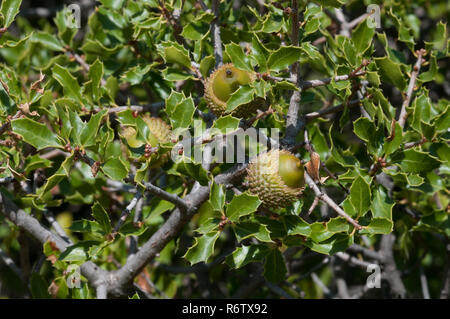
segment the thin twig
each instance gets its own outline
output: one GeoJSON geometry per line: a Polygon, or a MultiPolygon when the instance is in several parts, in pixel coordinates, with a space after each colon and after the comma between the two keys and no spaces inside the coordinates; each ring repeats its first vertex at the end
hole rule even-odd
{"type": "Polygon", "coordinates": [[[9,256],[1,249],[0,250],[0,260],[12,270],[17,276],[23,280],[24,278],[23,274],[21,270],[9,256]]]}
{"type": "Polygon", "coordinates": [[[403,128],[405,124],[408,115],[407,111],[407,107],[409,106],[411,99],[415,86],[416,80],[420,71],[421,66],[423,62],[423,57],[426,53],[425,49],[421,49],[416,51],[417,56],[417,60],[415,65],[414,65],[409,84],[407,90],[405,98],[403,102],[398,121],[399,125],[403,128]]]}
{"type": "Polygon", "coordinates": [[[100,284],[96,289],[96,295],[97,299],[107,299],[107,288],[106,284],[100,284]]]}
{"type": "Polygon", "coordinates": [[[215,61],[216,67],[222,65],[223,61],[223,54],[221,37],[220,32],[220,23],[219,16],[220,12],[219,10],[220,0],[212,0],[212,10],[215,16],[214,20],[212,21],[211,28],[211,33],[213,37],[213,42],[215,61]]]}
{"type": "Polygon", "coordinates": [[[315,192],[316,196],[326,203],[341,216],[343,217],[358,230],[362,229],[362,227],[352,218],[346,213],[327,195],[322,192],[313,180],[305,170],[305,178],[306,182],[311,189],[315,192]]]}
{"type": "Polygon", "coordinates": [[[154,195],[159,197],[164,200],[168,201],[174,204],[181,209],[185,211],[191,210],[192,206],[185,200],[174,194],[167,192],[149,182],[144,184],[145,188],[145,190],[154,195]]]}
{"type": "Polygon", "coordinates": [[[425,273],[423,267],[420,267],[420,279],[422,291],[423,297],[425,299],[430,299],[430,293],[429,291],[427,278],[425,273]]]}
{"type": "Polygon", "coordinates": [[[111,235],[114,237],[118,232],[121,227],[125,222],[128,217],[129,216],[139,200],[142,196],[142,192],[137,192],[133,198],[122,213],[116,225],[113,230],[111,235]]]}

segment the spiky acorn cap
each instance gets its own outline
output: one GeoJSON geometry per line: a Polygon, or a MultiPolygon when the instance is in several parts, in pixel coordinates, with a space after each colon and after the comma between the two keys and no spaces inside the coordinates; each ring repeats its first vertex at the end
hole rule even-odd
{"type": "MultiPolygon", "coordinates": [[[[161,118],[151,117],[145,114],[142,118],[145,122],[149,129],[151,134],[149,138],[149,143],[151,147],[157,147],[161,143],[165,143],[170,142],[172,135],[171,127],[163,120],[161,118]]],[[[122,127],[121,134],[126,141],[129,147],[133,149],[137,149],[142,147],[146,143],[138,138],[136,129],[132,127],[122,127]]],[[[151,153],[143,155],[138,160],[142,162],[146,161],[150,158],[150,167],[158,167],[164,164],[168,159],[169,153],[160,154],[158,152],[151,154],[151,153]]]]}
{"type": "MultiPolygon", "coordinates": [[[[166,143],[170,141],[172,132],[170,126],[164,121],[160,118],[156,117],[151,117],[147,115],[144,115],[143,118],[149,128],[151,132],[157,139],[159,143],[166,143]]],[[[153,145],[151,146],[155,146],[157,145],[153,145]]]]}
{"type": "MultiPolygon", "coordinates": [[[[205,85],[205,92],[204,96],[211,111],[218,116],[225,115],[227,102],[231,96],[240,86],[248,84],[256,80],[255,73],[239,69],[229,62],[217,68],[207,79],[205,85]]],[[[248,118],[255,114],[258,109],[266,109],[265,100],[258,96],[256,99],[249,103],[241,105],[231,112],[232,115],[241,118],[248,118]]]]}
{"type": "Polygon", "coordinates": [[[266,153],[260,154],[258,157],[251,161],[247,169],[247,174],[246,181],[250,192],[257,195],[264,205],[271,208],[280,208],[288,206],[295,201],[302,195],[304,188],[304,170],[300,160],[288,151],[275,149],[266,153]]]}

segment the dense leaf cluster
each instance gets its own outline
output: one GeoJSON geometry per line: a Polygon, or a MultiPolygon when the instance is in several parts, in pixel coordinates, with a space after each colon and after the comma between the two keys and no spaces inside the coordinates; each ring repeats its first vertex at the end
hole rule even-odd
{"type": "Polygon", "coordinates": [[[450,230],[448,186],[450,169],[449,125],[449,43],[447,27],[448,5],[439,1],[286,1],[102,0],[94,7],[81,7],[81,29],[70,27],[68,8],[55,7],[57,13],[42,17],[25,14],[32,1],[2,0],[0,13],[0,251],[3,261],[10,257],[19,266],[9,267],[0,263],[0,294],[15,297],[93,298],[101,293],[98,287],[107,287],[108,294],[124,296],[151,295],[162,297],[288,297],[300,298],[381,296],[422,296],[425,287],[419,278],[428,277],[427,289],[433,298],[449,292],[450,230]],[[320,188],[321,195],[308,184],[302,196],[290,207],[274,210],[264,207],[258,197],[249,193],[244,182],[245,163],[204,162],[189,155],[197,148],[207,153],[224,134],[246,128],[279,128],[282,148],[289,149],[307,163],[312,153],[320,155],[320,176],[312,183],[320,188]],[[237,68],[256,73],[256,80],[236,90],[226,104],[227,113],[259,97],[267,99],[270,109],[244,121],[230,114],[215,118],[204,99],[204,86],[210,73],[222,63],[232,63],[237,68]],[[15,223],[9,211],[24,212],[66,242],[60,245],[50,238],[35,238],[27,223],[15,223]],[[119,287],[93,279],[104,275],[87,271],[92,262],[105,271],[132,269],[132,276],[119,287]],[[144,114],[162,118],[174,132],[169,142],[157,140],[144,120],[144,114]],[[368,264],[381,265],[382,289],[365,290],[368,264]],[[186,131],[195,141],[190,152],[176,149],[177,158],[169,157],[186,131]],[[148,147],[131,147],[122,133],[125,126],[135,128],[137,138],[148,147]],[[379,26],[374,13],[366,14],[369,4],[379,4],[379,26]],[[343,278],[349,291],[345,292],[335,283],[343,278]],[[339,206],[354,223],[338,212],[339,206]],[[396,286],[394,276],[401,279],[401,287],[396,286]],[[166,158],[154,165],[156,156],[166,158]],[[330,288],[324,290],[317,281],[330,288]]]}

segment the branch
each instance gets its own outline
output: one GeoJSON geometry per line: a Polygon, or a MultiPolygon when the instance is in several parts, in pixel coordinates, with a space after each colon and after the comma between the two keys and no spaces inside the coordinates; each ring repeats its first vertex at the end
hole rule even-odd
{"type": "Polygon", "coordinates": [[[430,294],[428,286],[427,278],[423,268],[421,265],[420,270],[420,279],[422,291],[423,297],[425,299],[430,299],[430,294]]]}
{"type": "Polygon", "coordinates": [[[409,84],[407,90],[405,98],[403,102],[398,122],[401,127],[403,128],[405,124],[408,115],[407,112],[406,108],[409,106],[414,89],[417,77],[420,71],[421,66],[423,62],[423,57],[426,53],[427,52],[423,49],[416,51],[417,57],[418,55],[417,60],[415,65],[414,65],[409,84]]]}
{"type": "MultiPolygon", "coordinates": [[[[21,209],[18,208],[4,193],[0,192],[0,212],[8,218],[12,222],[19,227],[23,229],[42,244],[48,241],[54,242],[57,248],[62,252],[71,246],[58,236],[54,234],[44,227],[33,217],[21,209]]],[[[95,287],[103,280],[105,280],[106,272],[90,261],[80,265],[81,274],[88,279],[89,282],[95,287]]]]}
{"type": "Polygon", "coordinates": [[[20,279],[24,280],[24,278],[23,274],[21,270],[15,263],[12,258],[9,257],[4,251],[0,249],[0,260],[12,270],[20,279]]]}
{"type": "Polygon", "coordinates": [[[328,78],[316,80],[305,81],[301,81],[300,83],[300,87],[303,91],[304,90],[321,86],[324,86],[330,84],[333,79],[335,82],[348,80],[354,77],[362,76],[366,74],[366,71],[363,71],[359,70],[346,75],[340,75],[333,78],[328,78]]]}
{"type": "Polygon", "coordinates": [[[144,184],[145,186],[146,191],[150,193],[174,204],[179,208],[184,211],[188,211],[192,209],[193,207],[184,199],[183,199],[176,195],[165,191],[149,182],[144,184]]]}
{"type": "MultiPolygon", "coordinates": [[[[116,295],[123,295],[126,287],[130,285],[134,277],[165,247],[167,243],[178,235],[184,226],[192,217],[196,212],[195,208],[184,212],[177,207],[171,214],[167,220],[151,237],[132,258],[128,259],[125,265],[114,274],[114,280],[111,280],[110,292],[116,295]]],[[[198,185],[196,188],[195,185],[191,191],[183,200],[188,203],[190,207],[199,207],[204,201],[208,200],[210,189],[208,186],[202,186],[198,185]]],[[[215,182],[219,184],[226,184],[231,182],[242,175],[245,171],[247,164],[242,164],[236,166],[230,170],[215,177],[215,182]]]]}
{"type": "Polygon", "coordinates": [[[383,262],[385,266],[384,273],[388,282],[389,282],[391,289],[396,297],[405,298],[406,296],[406,290],[401,278],[400,272],[397,268],[394,257],[393,252],[393,245],[396,237],[392,234],[387,235],[383,235],[381,240],[380,247],[380,252],[383,258],[383,262]]]}
{"type": "Polygon", "coordinates": [[[369,249],[365,247],[361,246],[357,244],[353,244],[353,245],[349,247],[349,250],[354,252],[357,253],[361,253],[366,257],[376,260],[382,260],[382,256],[377,252],[369,249]]]}
{"type": "Polygon", "coordinates": [[[367,269],[368,266],[372,265],[372,263],[367,262],[363,260],[361,260],[355,257],[343,252],[339,252],[335,255],[339,258],[351,264],[362,267],[362,268],[367,269]]]}
{"type": "Polygon", "coordinates": [[[313,180],[305,170],[305,178],[306,182],[308,185],[314,192],[316,196],[326,203],[341,216],[343,217],[358,230],[362,229],[362,227],[353,219],[346,213],[327,195],[322,192],[313,180]]]}
{"type": "MultiPolygon", "coordinates": [[[[284,141],[288,146],[292,146],[295,142],[296,137],[298,133],[304,125],[303,121],[299,121],[299,114],[301,94],[301,90],[297,90],[292,93],[289,105],[286,122],[286,133],[284,141]]],[[[299,28],[298,5],[298,0],[292,0],[292,30],[291,39],[292,45],[297,46],[299,45],[299,28]]],[[[297,62],[292,65],[290,77],[296,79],[296,83],[297,87],[301,88],[301,81],[299,71],[299,63],[297,62]]]]}
{"type": "Polygon", "coordinates": [[[130,202],[129,204],[122,213],[117,223],[112,232],[111,236],[114,238],[117,234],[119,230],[133,210],[139,200],[142,196],[142,192],[136,192],[135,196],[133,198],[130,202]]]}
{"type": "Polygon", "coordinates": [[[223,61],[223,57],[222,44],[220,32],[219,10],[220,0],[212,0],[212,10],[215,16],[215,18],[212,22],[211,27],[211,33],[213,37],[213,42],[214,52],[216,67],[222,65],[223,61]]]}
{"type": "Polygon", "coordinates": [[[97,299],[107,299],[107,285],[105,284],[100,284],[96,289],[96,293],[97,299]]]}

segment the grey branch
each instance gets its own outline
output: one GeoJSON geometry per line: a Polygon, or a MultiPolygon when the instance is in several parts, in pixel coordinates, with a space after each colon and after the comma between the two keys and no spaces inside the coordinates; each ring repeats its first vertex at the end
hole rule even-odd
{"type": "MultiPolygon", "coordinates": [[[[315,118],[322,117],[329,114],[338,112],[344,109],[346,105],[347,104],[343,103],[338,105],[319,110],[320,111],[311,112],[305,115],[305,117],[308,121],[315,118]]],[[[349,107],[354,107],[360,105],[361,101],[362,100],[356,99],[348,102],[347,105],[349,107]]]]}
{"type": "Polygon", "coordinates": [[[361,267],[365,269],[372,264],[363,260],[361,260],[355,257],[343,252],[339,252],[335,254],[337,255],[336,256],[344,261],[345,261],[353,265],[361,267]]]}
{"type": "Polygon", "coordinates": [[[220,29],[219,10],[220,0],[212,0],[212,10],[215,16],[215,18],[212,23],[211,26],[211,33],[213,37],[213,42],[214,52],[216,67],[222,65],[223,61],[222,41],[221,40],[220,29]]]}
{"type": "MultiPolygon", "coordinates": [[[[125,265],[114,274],[114,280],[111,280],[109,289],[113,294],[120,295],[124,294],[124,288],[131,284],[134,277],[165,247],[168,242],[178,235],[184,226],[192,217],[196,213],[196,209],[190,209],[185,212],[179,209],[175,209],[167,220],[152,236],[133,257],[128,259],[125,265]]],[[[183,200],[188,203],[192,207],[198,207],[209,198],[210,187],[206,186],[199,186],[192,190],[183,200]]],[[[215,177],[216,183],[223,184],[230,183],[244,173],[247,165],[239,165],[228,171],[215,177]]]]}
{"type": "Polygon", "coordinates": [[[423,297],[425,299],[430,299],[430,293],[429,291],[427,278],[425,273],[423,267],[420,267],[420,279],[422,291],[423,297]]]}
{"type": "Polygon", "coordinates": [[[383,257],[383,262],[385,266],[384,273],[393,293],[395,297],[406,298],[406,290],[401,278],[401,275],[396,265],[393,252],[393,248],[395,237],[392,233],[387,235],[383,235],[381,240],[380,247],[380,252],[383,257]]]}
{"type": "MultiPolygon", "coordinates": [[[[48,241],[54,242],[57,248],[62,252],[67,249],[70,245],[57,235],[51,232],[40,224],[38,220],[17,207],[4,193],[0,192],[0,212],[12,222],[19,227],[27,231],[28,233],[42,244],[48,241]]],[[[95,287],[103,281],[106,276],[106,272],[90,261],[80,265],[81,274],[88,279],[91,284],[95,287]]]]}
{"type": "MultiPolygon", "coordinates": [[[[284,141],[288,146],[295,144],[295,140],[298,133],[304,125],[303,121],[299,121],[299,117],[301,94],[301,90],[295,90],[292,94],[289,105],[286,122],[286,133],[284,141]]],[[[298,0],[292,0],[292,28],[291,41],[294,46],[299,46],[299,28],[298,5],[298,0]]],[[[297,62],[292,65],[290,78],[296,79],[296,86],[301,88],[301,82],[299,70],[299,63],[297,62]]]]}
{"type": "Polygon", "coordinates": [[[353,245],[349,247],[349,250],[354,252],[357,253],[361,253],[366,257],[376,260],[381,260],[382,258],[382,257],[378,252],[374,251],[362,246],[355,244],[353,244],[353,245]]]}
{"type": "Polygon", "coordinates": [[[362,229],[362,227],[353,219],[338,206],[328,195],[323,193],[316,184],[306,171],[305,172],[305,178],[306,182],[308,185],[314,192],[316,196],[326,203],[341,216],[343,217],[358,230],[362,229]]]}
{"type": "Polygon", "coordinates": [[[101,284],[97,286],[96,291],[96,295],[97,299],[107,299],[107,285],[105,284],[101,284]]]}
{"type": "Polygon", "coordinates": [[[21,270],[15,263],[4,251],[0,249],[0,261],[1,261],[11,269],[17,276],[23,280],[23,274],[21,270]]]}
{"type": "Polygon", "coordinates": [[[407,112],[406,108],[409,106],[411,99],[415,86],[416,80],[420,71],[421,66],[423,62],[423,55],[427,52],[423,49],[416,51],[417,55],[418,55],[416,63],[413,68],[411,75],[410,81],[408,86],[405,98],[402,105],[401,110],[398,121],[399,125],[403,128],[405,124],[408,115],[407,112]]]}
{"type": "Polygon", "coordinates": [[[182,210],[185,211],[191,210],[192,206],[185,200],[174,194],[169,193],[158,187],[149,182],[144,184],[145,186],[146,191],[147,191],[152,194],[161,198],[174,204],[182,210]]]}
{"type": "Polygon", "coordinates": [[[117,233],[121,227],[125,222],[128,217],[129,216],[139,200],[142,196],[142,193],[140,192],[136,192],[135,196],[133,198],[122,213],[112,233],[114,237],[117,233]]]}

